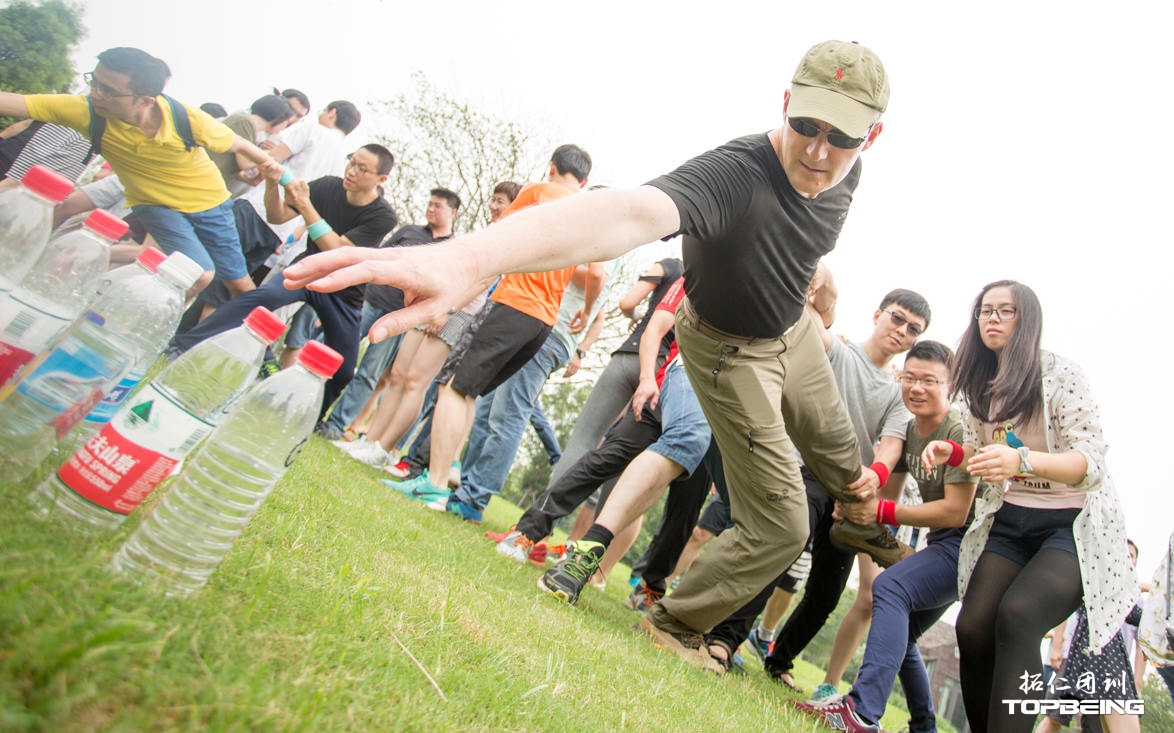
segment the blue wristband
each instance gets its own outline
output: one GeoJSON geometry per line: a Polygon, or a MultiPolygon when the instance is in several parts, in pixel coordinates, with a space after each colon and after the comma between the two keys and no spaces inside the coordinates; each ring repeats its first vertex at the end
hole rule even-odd
{"type": "Polygon", "coordinates": [[[290,184],[294,179],[292,173],[287,169],[283,169],[279,182],[280,185],[284,186],[290,184]]]}
{"type": "Polygon", "coordinates": [[[322,236],[333,231],[332,226],[323,219],[321,219],[307,226],[307,235],[312,239],[316,241],[322,236]]]}

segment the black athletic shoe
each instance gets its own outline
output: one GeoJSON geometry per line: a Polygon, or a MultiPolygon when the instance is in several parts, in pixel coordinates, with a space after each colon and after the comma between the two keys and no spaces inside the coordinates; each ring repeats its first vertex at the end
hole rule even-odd
{"type": "Polygon", "coordinates": [[[589,550],[604,547],[599,543],[578,541],[580,542],[568,543],[566,559],[558,565],[546,571],[538,580],[539,589],[558,598],[571,605],[575,604],[582,590],[599,567],[601,552],[597,555],[589,550]]]}

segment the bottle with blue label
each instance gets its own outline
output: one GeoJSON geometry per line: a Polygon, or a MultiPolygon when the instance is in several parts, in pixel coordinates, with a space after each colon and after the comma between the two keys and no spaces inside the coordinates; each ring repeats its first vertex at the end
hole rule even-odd
{"type": "Polygon", "coordinates": [[[97,296],[98,286],[109,269],[110,245],[127,232],[128,224],[102,210],[94,210],[86,219],[82,227],[51,238],[43,252],[23,278],[9,293],[0,295],[0,400],[5,396],[4,387],[15,382],[37,357],[47,352],[64,331],[97,296]]]}
{"type": "Polygon", "coordinates": [[[161,263],[156,274],[144,272],[123,282],[120,287],[100,295],[43,359],[16,386],[0,404],[0,484],[16,483],[30,475],[74,426],[99,403],[141,358],[145,349],[157,347],[176,328],[184,306],[187,289],[202,275],[202,267],[181,253],[174,253],[161,263]]]}

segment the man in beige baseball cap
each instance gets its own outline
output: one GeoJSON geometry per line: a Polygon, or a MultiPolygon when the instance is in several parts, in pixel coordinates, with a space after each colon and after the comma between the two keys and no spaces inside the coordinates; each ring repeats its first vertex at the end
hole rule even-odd
{"type": "MultiPolygon", "coordinates": [[[[801,553],[809,533],[805,485],[795,453],[802,453],[804,466],[837,501],[850,502],[871,498],[897,457],[862,467],[858,440],[841,399],[818,331],[807,310],[828,322],[834,310],[835,292],[816,272],[821,258],[834,248],[861,175],[860,154],[876,141],[888,96],[888,80],[877,56],[859,44],[831,41],[814,46],[805,56],[784,99],[784,123],[772,131],[743,136],[683,163],[679,168],[633,190],[604,189],[529,209],[481,231],[427,247],[368,250],[352,247],[308,258],[284,271],[287,287],[330,291],[369,280],[402,288],[411,305],[380,320],[370,330],[375,342],[460,306],[474,286],[501,273],[545,271],[589,261],[608,261],[646,242],[682,235],[686,296],[676,313],[676,338],[686,373],[709,423],[724,466],[733,527],[714,540],[673,593],[656,604],[637,626],[662,648],[706,669],[728,668],[728,655],[708,646],[703,635],[761,591],[801,553]]],[[[543,577],[547,592],[575,599],[619,527],[596,525],[571,549],[559,572],[543,577]]],[[[626,513],[638,511],[640,502],[626,502],[626,513]]],[[[877,543],[896,542],[886,531],[877,543]]]]}

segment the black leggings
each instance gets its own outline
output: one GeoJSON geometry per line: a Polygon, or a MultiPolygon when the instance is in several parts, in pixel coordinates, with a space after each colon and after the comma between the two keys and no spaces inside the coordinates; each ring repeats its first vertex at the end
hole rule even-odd
{"type": "Polygon", "coordinates": [[[1039,550],[1024,566],[990,551],[981,555],[971,577],[956,625],[961,660],[961,685],[966,712],[972,732],[1031,733],[1036,716],[1010,713],[1002,700],[1043,699],[1045,690],[1022,691],[1024,673],[1035,674],[1040,669],[1039,646],[1045,634],[1074,612],[1081,605],[1082,589],[1080,567],[1076,556],[1064,550],[1046,548],[1039,550]]]}

